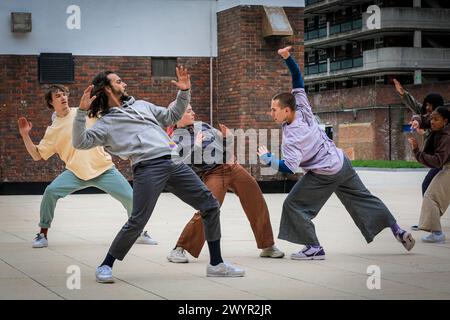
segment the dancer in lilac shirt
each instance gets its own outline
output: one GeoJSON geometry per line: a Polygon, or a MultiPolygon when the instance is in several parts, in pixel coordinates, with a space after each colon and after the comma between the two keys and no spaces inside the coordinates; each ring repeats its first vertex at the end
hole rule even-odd
{"type": "Polygon", "coordinates": [[[375,236],[385,228],[390,227],[395,237],[408,251],[413,248],[415,241],[410,233],[400,228],[392,214],[382,201],[370,193],[364,185],[353,168],[351,162],[318,125],[317,121],[313,114],[304,89],[304,84],[299,67],[290,54],[291,46],[278,50],[278,54],[284,59],[292,75],[293,88],[292,93],[279,93],[272,99],[271,108],[271,115],[275,122],[282,124],[282,131],[283,137],[282,148],[283,160],[276,159],[263,145],[259,147],[258,154],[262,162],[281,172],[294,173],[300,167],[307,173],[298,181],[284,201],[278,238],[306,246],[302,250],[291,255],[291,259],[298,260],[325,260],[325,252],[316,235],[312,220],[334,192],[343,204],[368,243],[372,241],[375,236]]]}

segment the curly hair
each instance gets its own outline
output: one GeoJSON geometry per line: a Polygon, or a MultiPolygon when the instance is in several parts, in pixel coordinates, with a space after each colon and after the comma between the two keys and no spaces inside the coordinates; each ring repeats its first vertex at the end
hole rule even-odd
{"type": "Polygon", "coordinates": [[[105,71],[96,75],[92,82],[94,86],[91,92],[91,97],[96,96],[96,99],[92,103],[88,113],[89,117],[97,117],[102,116],[109,113],[108,98],[104,88],[107,86],[111,86],[110,80],[108,77],[109,74],[117,74],[112,71],[105,71]]]}

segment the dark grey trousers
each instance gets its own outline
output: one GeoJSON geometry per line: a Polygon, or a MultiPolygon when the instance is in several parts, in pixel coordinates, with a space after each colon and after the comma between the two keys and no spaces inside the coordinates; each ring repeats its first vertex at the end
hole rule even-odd
{"type": "Polygon", "coordinates": [[[221,238],[219,214],[220,216],[220,205],[216,199],[190,167],[183,163],[175,163],[169,158],[159,158],[157,159],[149,160],[138,163],[133,169],[133,210],[129,219],[119,232],[113,242],[109,250],[109,254],[119,260],[123,259],[143,230],[151,215],[158,199],[164,188],[200,212],[204,226],[205,237],[207,241],[215,241],[221,238]]]}
{"type": "Polygon", "coordinates": [[[284,202],[280,224],[280,230],[278,238],[299,244],[308,245],[319,245],[312,219],[317,215],[320,210],[334,191],[343,204],[368,243],[370,243],[377,234],[385,228],[394,225],[396,221],[389,210],[380,199],[371,194],[364,185],[353,168],[349,159],[345,156],[343,167],[337,174],[331,175],[322,175],[311,172],[306,173],[296,184],[288,195],[284,202]]]}

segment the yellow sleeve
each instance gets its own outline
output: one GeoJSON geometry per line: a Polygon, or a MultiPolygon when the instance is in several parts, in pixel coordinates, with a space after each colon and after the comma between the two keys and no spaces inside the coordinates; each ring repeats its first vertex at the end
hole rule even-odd
{"type": "Polygon", "coordinates": [[[37,146],[37,149],[41,157],[45,160],[46,160],[56,153],[55,149],[55,145],[52,136],[52,130],[49,128],[47,128],[46,132],[42,140],[41,140],[37,146]]]}

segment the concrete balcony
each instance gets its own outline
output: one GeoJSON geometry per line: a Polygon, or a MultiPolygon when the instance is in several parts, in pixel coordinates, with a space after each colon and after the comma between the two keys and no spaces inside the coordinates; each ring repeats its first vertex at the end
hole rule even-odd
{"type": "Polygon", "coordinates": [[[393,47],[386,48],[365,51],[363,55],[363,67],[364,71],[368,71],[384,69],[391,70],[393,69],[398,70],[400,69],[411,70],[419,69],[432,71],[439,70],[450,70],[450,48],[415,48],[393,47]]]}
{"type": "Polygon", "coordinates": [[[371,0],[305,0],[305,9],[304,11],[305,15],[314,14],[318,14],[326,12],[331,9],[335,10],[341,8],[347,7],[352,5],[359,4],[367,2],[371,2],[371,0]]]}
{"type": "Polygon", "coordinates": [[[352,40],[360,40],[372,38],[376,35],[379,36],[384,33],[401,32],[417,30],[428,31],[450,31],[450,9],[416,8],[381,8],[380,15],[380,29],[369,29],[367,26],[367,20],[370,15],[364,12],[362,18],[333,25],[328,22],[325,28],[309,31],[305,31],[305,47],[311,47],[322,48],[334,46],[352,40]]]}
{"type": "Polygon", "coordinates": [[[362,58],[351,58],[338,61],[329,61],[313,65],[305,65],[305,81],[310,83],[312,82],[327,81],[337,79],[343,79],[349,77],[361,77],[371,75],[379,75],[390,72],[412,72],[419,69],[423,71],[443,71],[450,72],[450,48],[421,48],[389,47],[365,51],[364,50],[362,58]]]}

